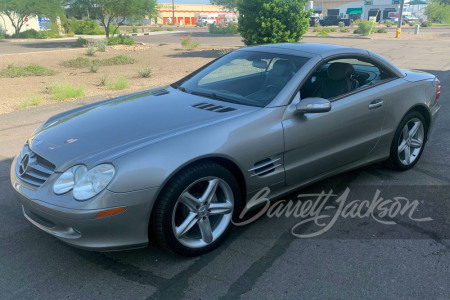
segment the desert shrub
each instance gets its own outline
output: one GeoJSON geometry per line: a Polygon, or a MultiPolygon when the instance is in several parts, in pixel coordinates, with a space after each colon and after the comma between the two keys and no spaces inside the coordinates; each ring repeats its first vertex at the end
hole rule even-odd
{"type": "Polygon", "coordinates": [[[342,33],[348,33],[350,30],[347,28],[341,28],[340,31],[342,33]]]}
{"type": "Polygon", "coordinates": [[[107,89],[112,90],[121,90],[127,88],[129,85],[128,80],[126,77],[122,76],[115,80],[114,82],[107,84],[107,89]]]}
{"type": "Polygon", "coordinates": [[[106,75],[102,75],[101,77],[100,75],[99,82],[99,86],[106,86],[107,82],[107,77],[106,75]]]}
{"type": "Polygon", "coordinates": [[[147,67],[140,69],[139,72],[138,71],[140,77],[145,78],[149,78],[151,76],[152,70],[151,66],[147,66],[147,67]]]}
{"type": "Polygon", "coordinates": [[[188,37],[184,36],[183,36],[181,40],[181,44],[184,48],[189,49],[194,49],[199,47],[200,46],[200,42],[198,41],[198,37],[194,40],[191,35],[186,36],[188,37]]]}
{"type": "Polygon", "coordinates": [[[64,61],[61,64],[62,66],[70,68],[85,68],[90,67],[91,63],[97,66],[102,66],[123,65],[136,63],[134,58],[123,55],[118,55],[113,57],[105,59],[97,59],[91,60],[85,57],[79,57],[75,59],[64,61]]]}
{"type": "MultiPolygon", "coordinates": [[[[153,28],[152,27],[151,32],[156,32],[163,31],[163,29],[159,28],[153,28]]],[[[168,28],[167,29],[168,32],[169,30],[170,29],[172,29],[170,31],[173,31],[173,29],[172,28],[168,28]]]]}
{"type": "Polygon", "coordinates": [[[105,52],[107,47],[107,42],[105,40],[101,40],[96,42],[96,46],[98,50],[98,51],[103,52],[105,52]]]}
{"type": "Polygon", "coordinates": [[[341,28],[345,26],[345,23],[341,21],[342,22],[338,22],[338,26],[341,27],[341,28]]]}
{"type": "Polygon", "coordinates": [[[39,105],[42,100],[42,97],[37,95],[33,95],[28,97],[23,100],[15,107],[17,110],[39,105]]]}
{"type": "Polygon", "coordinates": [[[382,28],[378,28],[380,29],[375,30],[375,33],[387,33],[386,29],[382,28]]]}
{"type": "Polygon", "coordinates": [[[313,30],[313,32],[321,32],[323,29],[323,27],[319,26],[315,26],[313,30]]]}
{"type": "Polygon", "coordinates": [[[62,101],[68,99],[78,98],[84,95],[86,91],[82,88],[78,88],[69,83],[56,83],[47,87],[47,91],[51,96],[53,100],[62,101]]]}
{"type": "Polygon", "coordinates": [[[317,36],[329,36],[329,33],[333,31],[331,29],[333,28],[325,28],[323,29],[319,32],[318,31],[317,36]]]}
{"type": "Polygon", "coordinates": [[[11,34],[11,38],[20,38],[24,39],[33,38],[39,38],[39,32],[33,29],[29,29],[29,30],[24,31],[17,34],[15,32],[12,36],[11,34]]]}
{"type": "Polygon", "coordinates": [[[328,28],[330,32],[337,32],[337,28],[336,28],[330,27],[332,28],[328,28]]]}
{"type": "Polygon", "coordinates": [[[406,25],[406,21],[402,21],[402,24],[403,26],[406,25]]]}
{"type": "Polygon", "coordinates": [[[110,45],[117,45],[121,44],[128,45],[134,45],[135,43],[135,41],[130,36],[122,35],[119,34],[118,36],[110,37],[109,37],[107,42],[109,46],[110,45]]]}
{"type": "Polygon", "coordinates": [[[140,27],[137,27],[133,26],[132,29],[132,33],[137,33],[139,28],[140,27]]]}
{"type": "Polygon", "coordinates": [[[8,65],[7,67],[1,70],[0,71],[0,77],[11,78],[21,77],[42,76],[52,76],[56,74],[56,72],[39,65],[31,65],[24,67],[20,67],[12,65],[8,65]]]}
{"type": "Polygon", "coordinates": [[[96,51],[95,44],[93,43],[88,43],[87,51],[87,55],[92,56],[94,55],[96,51]]]}
{"type": "Polygon", "coordinates": [[[98,65],[97,65],[92,62],[89,69],[91,73],[96,73],[98,70],[98,65]]]}
{"type": "Polygon", "coordinates": [[[88,43],[89,42],[85,39],[81,37],[79,37],[76,42],[77,45],[80,46],[86,46],[88,43]]]}
{"type": "Polygon", "coordinates": [[[174,29],[172,28],[167,28],[166,31],[174,31],[174,29]]]}
{"type": "Polygon", "coordinates": [[[419,25],[422,27],[432,27],[432,22],[428,21],[424,21],[419,25]]]}

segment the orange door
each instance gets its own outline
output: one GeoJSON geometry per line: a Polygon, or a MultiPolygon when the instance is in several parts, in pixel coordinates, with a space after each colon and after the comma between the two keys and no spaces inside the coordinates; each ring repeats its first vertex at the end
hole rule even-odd
{"type": "Polygon", "coordinates": [[[185,25],[190,25],[191,23],[190,22],[190,18],[189,17],[185,17],[185,25]]]}

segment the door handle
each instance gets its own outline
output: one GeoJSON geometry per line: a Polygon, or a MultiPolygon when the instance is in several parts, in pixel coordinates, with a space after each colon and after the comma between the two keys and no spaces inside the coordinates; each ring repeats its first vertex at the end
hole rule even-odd
{"type": "Polygon", "coordinates": [[[381,107],[383,104],[383,100],[379,99],[372,101],[369,105],[369,109],[375,109],[381,107]]]}

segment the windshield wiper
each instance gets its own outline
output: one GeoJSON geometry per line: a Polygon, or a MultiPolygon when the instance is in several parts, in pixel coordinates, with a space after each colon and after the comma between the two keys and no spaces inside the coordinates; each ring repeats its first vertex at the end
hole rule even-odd
{"type": "Polygon", "coordinates": [[[204,97],[212,99],[217,100],[223,101],[236,104],[242,104],[242,103],[233,99],[219,95],[215,94],[217,93],[212,93],[196,91],[191,91],[190,94],[204,97]]]}

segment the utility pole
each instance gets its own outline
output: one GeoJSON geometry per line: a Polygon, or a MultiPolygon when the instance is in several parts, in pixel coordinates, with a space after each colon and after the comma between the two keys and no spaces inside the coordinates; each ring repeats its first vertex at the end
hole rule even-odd
{"type": "Polygon", "coordinates": [[[176,24],[175,23],[175,19],[174,8],[174,0],[172,0],[172,23],[176,24]]]}
{"type": "Polygon", "coordinates": [[[399,38],[401,33],[402,21],[403,12],[404,4],[405,0],[401,0],[400,9],[398,20],[398,23],[396,33],[396,38],[399,38]]]}

